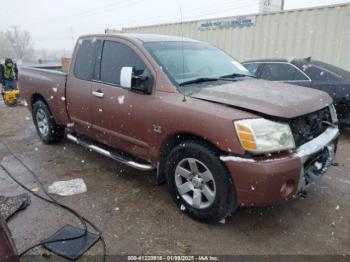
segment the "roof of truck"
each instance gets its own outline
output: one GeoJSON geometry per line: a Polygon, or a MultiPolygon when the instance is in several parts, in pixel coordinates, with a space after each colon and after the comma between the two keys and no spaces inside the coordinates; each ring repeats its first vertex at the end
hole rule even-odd
{"type": "Polygon", "coordinates": [[[97,35],[87,35],[83,37],[105,36],[111,36],[109,37],[117,36],[121,37],[128,38],[136,39],[143,42],[153,42],[178,41],[182,41],[199,42],[199,41],[192,39],[183,37],[168,35],[154,34],[134,33],[117,33],[113,34],[111,33],[107,33],[109,34],[97,35]]]}
{"type": "Polygon", "coordinates": [[[150,34],[132,33],[120,33],[122,34],[117,34],[126,37],[135,38],[143,42],[153,42],[172,41],[185,41],[198,42],[198,41],[193,39],[182,37],[170,35],[154,34],[150,34]]]}

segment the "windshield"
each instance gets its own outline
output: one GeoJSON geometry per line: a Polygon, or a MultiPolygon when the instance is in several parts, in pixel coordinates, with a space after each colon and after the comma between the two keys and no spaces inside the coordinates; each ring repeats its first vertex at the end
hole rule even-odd
{"type": "Polygon", "coordinates": [[[213,79],[222,77],[237,76],[252,76],[246,68],[230,56],[221,50],[209,44],[198,42],[180,42],[173,41],[171,42],[151,42],[143,44],[158,62],[162,68],[168,75],[172,81],[179,85],[183,83],[202,78],[211,78],[213,79]]]}

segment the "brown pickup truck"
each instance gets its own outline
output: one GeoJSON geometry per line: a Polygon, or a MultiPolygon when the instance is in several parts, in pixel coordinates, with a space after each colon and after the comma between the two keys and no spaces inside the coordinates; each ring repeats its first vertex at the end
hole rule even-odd
{"type": "Polygon", "coordinates": [[[69,73],[46,69],[22,67],[20,71],[20,86],[30,109],[39,135],[43,142],[48,144],[60,141],[66,135],[68,139],[97,152],[140,170],[156,170],[158,183],[166,181],[176,204],[191,216],[204,222],[217,222],[231,214],[241,205],[258,206],[277,204],[294,198],[309,184],[324,174],[331,164],[336,148],[338,134],[337,119],[331,98],[324,92],[301,87],[255,79],[242,65],[233,58],[210,44],[189,39],[169,36],[141,34],[105,35],[81,36],[75,48],[69,73]]]}

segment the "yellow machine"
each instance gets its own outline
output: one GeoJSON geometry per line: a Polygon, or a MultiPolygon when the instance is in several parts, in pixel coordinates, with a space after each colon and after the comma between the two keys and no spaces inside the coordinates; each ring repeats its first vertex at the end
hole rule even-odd
{"type": "Polygon", "coordinates": [[[18,88],[16,88],[16,89],[8,91],[3,91],[2,94],[4,102],[7,106],[9,106],[16,105],[20,94],[20,92],[18,88]]]}

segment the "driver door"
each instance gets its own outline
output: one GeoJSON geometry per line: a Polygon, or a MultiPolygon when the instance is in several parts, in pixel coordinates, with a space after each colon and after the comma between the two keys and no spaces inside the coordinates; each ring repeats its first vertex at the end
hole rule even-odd
{"type": "Polygon", "coordinates": [[[143,92],[139,92],[126,88],[120,86],[120,74],[122,67],[133,67],[136,72],[145,70],[147,68],[141,57],[132,48],[128,42],[111,40],[104,41],[102,50],[98,80],[92,83],[92,120],[95,139],[104,144],[142,158],[148,158],[149,145],[147,142],[147,136],[149,127],[148,120],[148,114],[152,96],[143,92]]]}

